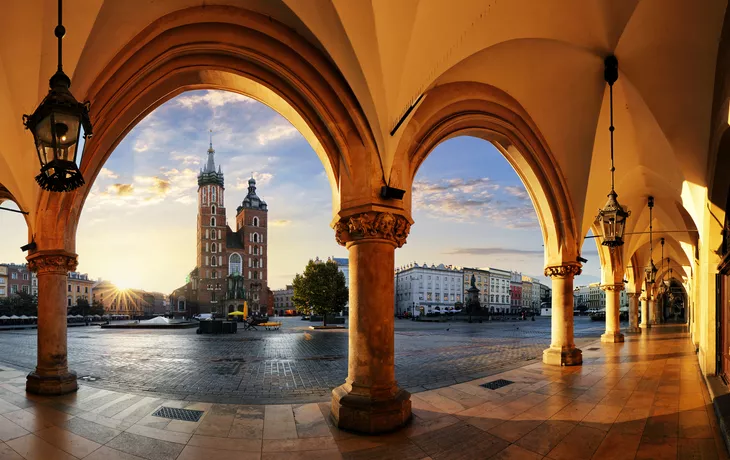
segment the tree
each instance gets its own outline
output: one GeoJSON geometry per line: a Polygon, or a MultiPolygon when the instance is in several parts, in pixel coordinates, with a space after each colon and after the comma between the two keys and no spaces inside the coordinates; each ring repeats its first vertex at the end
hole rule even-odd
{"type": "Polygon", "coordinates": [[[326,314],[341,311],[347,303],[349,294],[346,286],[344,274],[338,270],[337,262],[331,261],[322,262],[310,260],[302,275],[297,274],[292,282],[294,291],[292,300],[299,312],[309,314],[322,315],[324,319],[323,323],[326,327],[326,314]]]}
{"type": "Polygon", "coordinates": [[[0,298],[0,315],[16,315],[37,316],[37,297],[35,296],[21,291],[4,298],[0,298]]]}

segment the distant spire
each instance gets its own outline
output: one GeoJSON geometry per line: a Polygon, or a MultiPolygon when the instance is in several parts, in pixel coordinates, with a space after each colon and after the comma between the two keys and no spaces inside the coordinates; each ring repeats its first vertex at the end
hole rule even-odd
{"type": "Polygon", "coordinates": [[[213,129],[209,130],[210,134],[210,145],[208,151],[208,156],[207,165],[205,169],[205,172],[214,172],[216,171],[215,167],[214,158],[215,150],[213,149],[212,142],[212,130],[213,129]]]}

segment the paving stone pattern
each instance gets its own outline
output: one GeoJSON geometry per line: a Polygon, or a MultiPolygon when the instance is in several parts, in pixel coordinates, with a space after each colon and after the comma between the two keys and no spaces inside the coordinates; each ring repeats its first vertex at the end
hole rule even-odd
{"type": "MultiPolygon", "coordinates": [[[[164,398],[243,404],[290,403],[328,400],[332,388],[343,383],[347,373],[347,330],[312,331],[299,318],[285,318],[281,331],[241,331],[232,335],[200,336],[193,329],[177,330],[114,330],[89,327],[68,329],[69,366],[81,377],[90,376],[96,380],[83,382],[94,387],[164,398]]],[[[550,341],[550,318],[539,318],[535,321],[498,322],[477,324],[461,323],[423,323],[396,319],[396,378],[401,386],[415,392],[456,384],[504,371],[540,358],[550,341]]],[[[36,330],[0,331],[0,362],[25,370],[32,370],[36,360],[36,330]]],[[[595,340],[602,332],[603,323],[590,322],[587,318],[576,318],[575,336],[578,346],[595,340]]]]}

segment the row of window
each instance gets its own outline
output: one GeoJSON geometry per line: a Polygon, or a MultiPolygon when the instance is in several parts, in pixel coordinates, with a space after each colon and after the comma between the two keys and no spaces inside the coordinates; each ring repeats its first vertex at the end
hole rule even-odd
{"type": "MultiPolygon", "coordinates": [[[[15,280],[19,279],[19,273],[17,272],[11,272],[10,274],[10,278],[14,280],[15,280]]],[[[31,275],[27,272],[23,272],[22,275],[22,279],[25,280],[29,280],[31,275]]],[[[0,277],[0,284],[4,284],[5,277],[0,277]]]]}
{"type": "Polygon", "coordinates": [[[218,191],[218,186],[213,185],[209,185],[202,188],[200,192],[201,194],[201,200],[202,204],[208,204],[208,202],[217,204],[223,207],[224,203],[224,193],[218,191]]]}
{"type": "MultiPolygon", "coordinates": [[[[70,284],[68,284],[67,292],[72,292],[72,285],[70,284]]],[[[84,293],[88,294],[89,293],[89,289],[88,286],[85,286],[84,289],[84,293]]],[[[76,287],[76,292],[79,293],[81,292],[80,287],[78,284],[76,287]]]]}

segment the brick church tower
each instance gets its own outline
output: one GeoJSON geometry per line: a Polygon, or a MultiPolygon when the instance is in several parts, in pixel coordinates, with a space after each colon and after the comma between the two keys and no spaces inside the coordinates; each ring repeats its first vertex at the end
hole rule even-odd
{"type": "Polygon", "coordinates": [[[216,171],[214,158],[215,152],[212,146],[212,137],[208,153],[207,163],[198,176],[198,206],[197,229],[198,304],[201,312],[223,312],[222,302],[225,298],[226,290],[226,276],[228,276],[228,263],[226,241],[226,214],[224,198],[224,177],[220,167],[216,171]]]}
{"type": "Polygon", "coordinates": [[[248,193],[241,205],[237,208],[236,223],[236,232],[244,235],[243,242],[244,248],[243,275],[245,279],[245,288],[250,300],[249,303],[251,310],[267,313],[268,297],[268,279],[267,272],[268,268],[267,255],[268,236],[267,232],[268,224],[267,217],[268,211],[266,202],[259,198],[256,193],[256,180],[252,177],[248,182],[248,193]]]}

